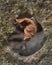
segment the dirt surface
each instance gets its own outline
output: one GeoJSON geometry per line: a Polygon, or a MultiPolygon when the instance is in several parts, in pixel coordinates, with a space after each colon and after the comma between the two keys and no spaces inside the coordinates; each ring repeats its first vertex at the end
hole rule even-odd
{"type": "MultiPolygon", "coordinates": [[[[52,0],[0,0],[0,65],[52,65],[52,0]],[[13,24],[14,20],[20,16],[21,15],[24,14],[25,12],[25,17],[27,16],[27,17],[31,17],[29,18],[33,17],[42,25],[44,32],[46,36],[46,41],[44,43],[43,47],[36,53],[31,56],[30,56],[27,58],[23,60],[25,61],[19,60],[21,57],[16,55],[16,54],[11,51],[11,47],[8,47],[6,43],[8,39],[8,36],[15,31],[16,31],[16,29],[14,25],[13,24]],[[28,14],[28,16],[26,14],[27,12],[28,14]]],[[[23,18],[24,15],[22,16],[23,18]]]]}

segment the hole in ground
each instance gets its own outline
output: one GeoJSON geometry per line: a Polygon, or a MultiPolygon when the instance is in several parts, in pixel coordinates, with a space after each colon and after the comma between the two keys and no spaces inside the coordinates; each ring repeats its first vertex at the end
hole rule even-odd
{"type": "MultiPolygon", "coordinates": [[[[33,54],[37,51],[43,47],[41,46],[43,46],[45,39],[46,41],[45,36],[42,26],[41,27],[40,23],[37,22],[36,24],[37,26],[37,31],[35,36],[34,34],[34,38],[33,36],[30,40],[24,40],[24,31],[20,30],[22,29],[18,27],[19,28],[15,27],[17,28],[16,31],[18,31],[13,33],[9,36],[8,41],[8,45],[12,47],[12,51],[14,51],[14,53],[17,53],[22,56],[28,56],[33,54]]],[[[25,24],[24,22],[23,26],[25,24]]]]}

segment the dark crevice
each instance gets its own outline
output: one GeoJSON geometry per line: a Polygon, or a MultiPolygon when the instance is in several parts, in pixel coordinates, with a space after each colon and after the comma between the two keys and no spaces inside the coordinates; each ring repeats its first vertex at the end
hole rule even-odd
{"type": "Polygon", "coordinates": [[[37,32],[39,32],[43,31],[43,29],[41,25],[39,25],[41,24],[37,22],[37,32]]]}
{"type": "Polygon", "coordinates": [[[31,23],[24,20],[21,24],[23,27],[24,25],[24,28],[31,23]]]}
{"type": "Polygon", "coordinates": [[[29,12],[25,12],[25,13],[18,15],[20,16],[16,17],[21,19],[26,17],[27,18],[31,18],[32,16],[29,12]]]}

